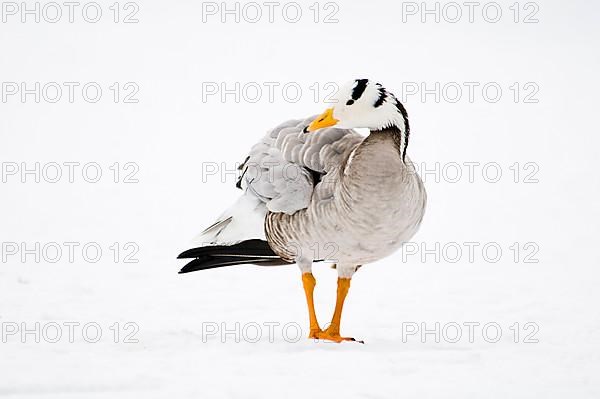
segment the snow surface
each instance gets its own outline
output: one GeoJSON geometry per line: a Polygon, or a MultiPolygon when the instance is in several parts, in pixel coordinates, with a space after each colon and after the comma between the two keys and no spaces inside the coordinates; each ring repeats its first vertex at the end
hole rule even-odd
{"type": "MultiPolygon", "coordinates": [[[[0,322],[3,327],[97,322],[103,334],[98,343],[87,343],[78,327],[72,344],[64,335],[58,343],[35,342],[35,336],[7,335],[0,343],[0,397],[82,398],[220,398],[313,397],[600,398],[599,227],[597,156],[599,140],[596,126],[599,60],[598,3],[539,1],[539,24],[513,24],[508,2],[500,2],[506,15],[500,23],[401,23],[401,2],[339,3],[338,24],[240,23],[201,22],[201,2],[140,2],[139,24],[88,23],[26,24],[7,22],[0,27],[0,77],[8,82],[97,81],[106,89],[103,100],[95,104],[60,102],[56,104],[11,101],[0,104],[0,162],[98,162],[105,176],[100,182],[22,183],[13,176],[0,185],[0,243],[98,242],[104,253],[99,263],[86,262],[77,251],[75,261],[42,262],[10,256],[0,264],[0,322]],[[416,163],[498,163],[504,172],[499,183],[488,183],[478,173],[471,184],[465,176],[457,183],[425,177],[429,200],[426,218],[414,241],[433,249],[435,243],[495,242],[504,250],[498,263],[487,262],[477,249],[472,263],[465,252],[458,262],[397,254],[360,270],[354,277],[343,315],[342,332],[367,342],[335,344],[306,340],[308,322],[299,273],[295,265],[270,269],[246,265],[178,276],[177,254],[193,236],[213,221],[236,197],[235,176],[201,178],[203,164],[224,162],[230,171],[264,132],[282,121],[322,112],[322,96],[316,103],[308,86],[361,77],[374,78],[396,93],[404,82],[499,82],[505,91],[499,103],[421,100],[416,95],[405,102],[413,128],[408,152],[416,163]],[[299,102],[273,101],[202,101],[202,82],[299,82],[305,91],[299,102]],[[433,328],[436,322],[443,326],[462,325],[463,337],[456,343],[426,335],[402,336],[409,326],[433,328]],[[112,103],[108,88],[114,81],[139,83],[138,104],[112,103]],[[509,85],[535,81],[540,87],[537,104],[513,103],[509,85]],[[139,164],[138,184],[113,183],[109,166],[115,162],[139,164]],[[109,248],[114,242],[138,244],[137,263],[114,262],[109,248]],[[510,165],[536,163],[538,183],[514,183],[510,165]],[[480,329],[485,323],[496,323],[503,331],[498,343],[487,342],[480,329]],[[244,326],[246,339],[207,333],[214,326],[232,329],[244,326]],[[124,343],[126,322],[136,323],[138,343],[124,343]],[[537,244],[536,263],[524,263],[528,241],[537,244]],[[534,343],[525,343],[525,322],[538,327],[534,343]],[[480,323],[470,343],[464,322],[480,323]],[[113,342],[113,323],[119,323],[119,343],[113,342]],[[262,338],[253,344],[255,326],[261,326],[262,338]],[[519,343],[514,343],[513,323],[519,323],[519,343]],[[519,262],[509,247],[520,242],[519,262]],[[295,342],[294,326],[302,327],[302,339],[295,342]],[[270,337],[265,323],[279,323],[270,337]]],[[[334,304],[336,272],[317,264],[316,307],[322,325],[329,320],[334,304]]],[[[100,1],[106,13],[112,2],[100,1]]],[[[301,3],[306,13],[313,2],[301,3]]]]}

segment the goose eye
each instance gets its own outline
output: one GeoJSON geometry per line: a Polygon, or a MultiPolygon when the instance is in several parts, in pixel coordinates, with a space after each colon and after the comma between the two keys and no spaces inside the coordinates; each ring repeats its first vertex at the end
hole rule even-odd
{"type": "Polygon", "coordinates": [[[353,101],[355,100],[351,99],[347,101],[346,105],[351,105],[355,102],[353,101]]]}

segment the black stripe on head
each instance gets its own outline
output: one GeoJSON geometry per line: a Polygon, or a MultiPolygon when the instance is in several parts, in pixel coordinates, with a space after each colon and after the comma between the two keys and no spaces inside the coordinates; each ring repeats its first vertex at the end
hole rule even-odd
{"type": "Polygon", "coordinates": [[[402,156],[403,163],[405,160],[405,158],[408,145],[410,132],[410,128],[408,119],[408,115],[406,110],[403,105],[400,101],[396,99],[396,106],[398,110],[402,115],[404,120],[404,146],[402,156]]]}
{"type": "Polygon", "coordinates": [[[375,109],[376,108],[382,105],[387,97],[387,93],[385,89],[379,84],[377,84],[379,93],[379,96],[377,100],[374,104],[375,109]]]}
{"type": "Polygon", "coordinates": [[[356,81],[357,83],[352,92],[352,99],[356,101],[357,100],[361,97],[364,92],[366,88],[368,83],[368,79],[357,79],[356,81]]]}

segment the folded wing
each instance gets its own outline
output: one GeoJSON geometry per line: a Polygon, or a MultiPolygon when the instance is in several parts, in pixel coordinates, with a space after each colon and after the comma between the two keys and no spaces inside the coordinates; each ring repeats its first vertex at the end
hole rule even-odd
{"type": "Polygon", "coordinates": [[[291,214],[308,207],[312,200],[327,200],[331,195],[342,164],[354,148],[363,140],[362,136],[352,130],[330,128],[304,134],[304,129],[315,117],[302,120],[293,120],[283,123],[272,130],[253,146],[242,167],[242,173],[237,185],[263,201],[269,211],[291,214]]]}

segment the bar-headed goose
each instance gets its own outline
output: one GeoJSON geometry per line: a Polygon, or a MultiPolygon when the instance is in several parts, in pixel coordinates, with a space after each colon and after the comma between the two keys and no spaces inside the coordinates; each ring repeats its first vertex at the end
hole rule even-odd
{"type": "Polygon", "coordinates": [[[273,129],[254,146],[240,168],[241,174],[236,186],[244,192],[236,203],[195,239],[194,247],[180,254],[178,258],[194,258],[179,273],[247,263],[265,265],[297,264],[301,270],[310,321],[309,337],[339,342],[354,339],[340,336],[340,323],[343,304],[350,285],[350,279],[359,267],[390,255],[416,233],[424,214],[427,197],[422,183],[407,155],[410,128],[406,110],[397,98],[380,84],[359,78],[340,88],[336,97],[336,105],[317,117],[288,121],[273,129]],[[335,262],[338,274],[337,300],[332,321],[326,330],[320,329],[314,308],[313,293],[316,282],[312,274],[312,263],[321,260],[335,262]],[[365,139],[352,128],[368,128],[371,132],[365,139]]]}

